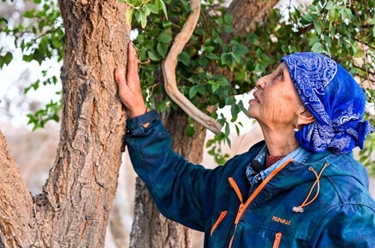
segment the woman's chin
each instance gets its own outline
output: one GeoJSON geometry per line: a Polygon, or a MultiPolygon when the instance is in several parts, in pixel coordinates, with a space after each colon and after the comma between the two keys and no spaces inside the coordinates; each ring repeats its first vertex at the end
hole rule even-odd
{"type": "Polygon", "coordinates": [[[249,106],[248,111],[248,117],[254,119],[256,119],[257,115],[256,116],[255,109],[251,106],[249,106]]]}

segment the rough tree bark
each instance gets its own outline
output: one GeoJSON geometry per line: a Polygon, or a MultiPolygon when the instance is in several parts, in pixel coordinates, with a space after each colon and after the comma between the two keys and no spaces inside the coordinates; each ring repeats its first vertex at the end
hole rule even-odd
{"type": "MultiPolygon", "coordinates": [[[[136,188],[134,220],[131,235],[130,247],[133,248],[186,248],[191,247],[190,235],[190,231],[186,228],[174,222],[165,219],[159,212],[155,206],[143,182],[137,178],[136,188]]],[[[198,163],[202,162],[202,154],[205,136],[205,132],[199,124],[195,123],[195,135],[192,137],[186,137],[185,132],[188,123],[186,114],[180,109],[172,111],[170,115],[162,118],[166,126],[172,137],[172,148],[191,162],[198,163]]],[[[231,13],[233,17],[233,24],[236,30],[234,34],[240,34],[244,32],[252,31],[255,26],[250,24],[264,20],[278,1],[278,0],[267,1],[245,0],[234,0],[228,8],[228,13],[231,13]]],[[[233,75],[228,75],[230,79],[233,75]]],[[[230,39],[229,35],[226,39],[230,39]]]]}
{"type": "Polygon", "coordinates": [[[261,0],[233,0],[227,10],[231,15],[232,13],[233,19],[232,24],[234,28],[234,33],[230,34],[235,36],[253,32],[256,26],[256,23],[262,23],[262,21],[267,19],[270,13],[273,8],[280,0],[269,0],[265,1],[261,0]]]}
{"type": "Polygon", "coordinates": [[[59,1],[65,28],[66,44],[64,63],[62,69],[63,99],[62,125],[56,159],[50,171],[48,179],[42,193],[34,198],[29,194],[6,144],[4,137],[0,134],[0,247],[104,247],[105,234],[109,214],[115,194],[121,158],[125,121],[125,113],[121,103],[117,96],[117,86],[112,75],[115,68],[126,61],[126,47],[129,30],[125,21],[125,5],[116,0],[102,1],[98,0],[64,1],[59,1]]]}

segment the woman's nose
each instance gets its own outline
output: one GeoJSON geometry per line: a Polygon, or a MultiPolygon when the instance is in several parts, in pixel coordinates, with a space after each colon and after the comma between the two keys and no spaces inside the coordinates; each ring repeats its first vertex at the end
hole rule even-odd
{"type": "Polygon", "coordinates": [[[256,83],[256,87],[262,89],[264,89],[264,87],[266,83],[266,77],[268,76],[264,76],[260,78],[259,78],[256,83]]]}

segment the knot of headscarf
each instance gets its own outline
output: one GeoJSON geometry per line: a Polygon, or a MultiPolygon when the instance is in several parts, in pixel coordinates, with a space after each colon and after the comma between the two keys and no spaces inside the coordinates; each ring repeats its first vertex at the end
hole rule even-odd
{"type": "Polygon", "coordinates": [[[315,152],[322,152],[329,149],[338,154],[350,153],[354,147],[358,146],[363,150],[363,145],[367,135],[375,130],[368,122],[363,120],[366,98],[364,92],[347,70],[333,60],[323,55],[310,52],[304,52],[302,53],[295,53],[284,57],[280,60],[287,64],[292,80],[302,101],[309,110],[315,117],[316,121],[303,127],[300,131],[295,134],[300,145],[306,149],[315,152]]]}

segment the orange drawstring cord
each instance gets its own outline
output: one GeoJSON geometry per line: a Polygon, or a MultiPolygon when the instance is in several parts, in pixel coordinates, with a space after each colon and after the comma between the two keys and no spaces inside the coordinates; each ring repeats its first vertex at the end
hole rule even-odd
{"type": "Polygon", "coordinates": [[[303,213],[304,211],[304,207],[308,206],[309,205],[318,197],[320,189],[320,182],[319,180],[323,172],[329,164],[330,163],[326,162],[320,172],[319,175],[316,172],[312,167],[309,167],[309,171],[312,171],[314,174],[316,178],[316,179],[309,192],[307,196],[303,202],[300,206],[294,206],[292,210],[297,213],[303,213]],[[317,184],[317,191],[314,197],[308,202],[307,202],[311,195],[311,194],[317,184]]]}

